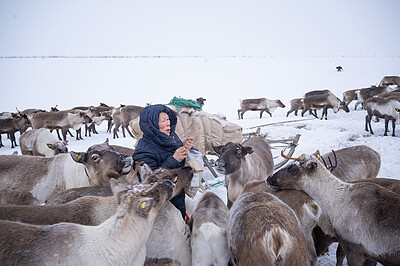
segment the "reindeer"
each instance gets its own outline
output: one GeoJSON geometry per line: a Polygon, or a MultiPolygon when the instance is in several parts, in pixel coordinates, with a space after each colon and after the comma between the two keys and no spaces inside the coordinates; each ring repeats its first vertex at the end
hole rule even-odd
{"type": "Polygon", "coordinates": [[[369,133],[374,134],[371,124],[372,117],[374,116],[377,118],[385,118],[385,127],[384,136],[387,136],[388,128],[389,121],[392,121],[392,136],[395,137],[395,122],[400,119],[400,99],[392,98],[388,98],[372,97],[366,101],[365,105],[367,112],[365,119],[365,130],[371,132],[369,133]]]}
{"type": "Polygon", "coordinates": [[[274,189],[291,189],[302,190],[314,199],[326,214],[338,240],[346,254],[349,265],[360,265],[369,258],[385,265],[396,265],[400,263],[400,195],[376,184],[370,182],[356,183],[347,183],[340,180],[331,173],[335,165],[328,170],[315,156],[302,155],[298,158],[291,158],[297,161],[278,171],[267,179],[268,184],[274,189]]]}
{"type": "Polygon", "coordinates": [[[15,132],[19,131],[21,135],[22,134],[31,126],[31,124],[27,116],[28,115],[22,114],[14,115],[13,117],[2,119],[0,119],[0,148],[4,146],[2,143],[1,138],[1,134],[6,133],[10,134],[11,146],[11,148],[15,148],[15,146],[18,146],[16,142],[15,136],[15,132]]]}
{"type": "MultiPolygon", "coordinates": [[[[146,244],[146,256],[151,263],[169,260],[181,263],[181,265],[190,265],[191,261],[190,238],[190,230],[188,226],[182,218],[181,212],[168,201],[160,211],[154,222],[154,225],[146,244]]],[[[101,207],[103,201],[107,200],[108,204],[116,204],[112,197],[105,197],[104,199],[84,208],[83,207],[79,210],[75,210],[75,213],[71,213],[66,216],[75,216],[85,218],[85,214],[88,213],[88,216],[100,216],[100,214],[95,215],[101,207]]],[[[159,169],[152,171],[146,164],[141,167],[141,176],[144,183],[145,184],[154,182],[163,170],[159,169]]],[[[88,187],[84,190],[85,195],[94,195],[102,191],[102,187],[96,186],[88,187]]],[[[76,189],[69,189],[73,196],[77,196],[75,192],[83,192],[76,189]]],[[[190,190],[190,186],[187,185],[182,188],[186,191],[190,190]]],[[[175,192],[180,194],[180,189],[175,192]]],[[[131,181],[137,181],[134,177],[131,181]]],[[[64,198],[64,202],[69,199],[64,198]]],[[[76,219],[74,222],[79,223],[76,219]]]]}
{"type": "Polygon", "coordinates": [[[122,131],[124,139],[126,137],[125,133],[125,129],[126,129],[130,136],[134,138],[134,137],[130,130],[129,129],[129,123],[130,121],[139,117],[140,113],[143,108],[143,107],[131,105],[127,105],[125,106],[121,106],[112,116],[115,124],[114,127],[113,134],[113,138],[117,137],[118,139],[118,131],[120,126],[122,126],[122,131]]]}
{"type": "MultiPolygon", "coordinates": [[[[83,112],[74,113],[67,111],[58,111],[54,112],[40,112],[33,115],[31,119],[32,129],[47,128],[51,130],[57,129],[61,129],[63,136],[63,140],[66,141],[66,135],[69,128],[72,128],[76,130],[80,129],[83,124],[92,122],[92,119],[88,115],[83,112]]],[[[77,140],[79,139],[77,134],[77,140]]],[[[60,135],[59,138],[61,140],[60,135]]]]}
{"type": "Polygon", "coordinates": [[[216,162],[216,170],[220,173],[225,175],[225,181],[227,188],[227,196],[228,200],[227,205],[229,209],[233,202],[238,198],[245,183],[251,180],[263,180],[271,174],[272,174],[274,167],[274,163],[270,146],[264,139],[257,137],[252,137],[242,143],[243,144],[229,142],[228,144],[213,147],[215,152],[220,155],[218,160],[216,162]]]}
{"type": "Polygon", "coordinates": [[[309,265],[309,261],[306,240],[303,233],[303,230],[294,212],[284,203],[276,197],[268,193],[253,193],[249,192],[241,195],[231,208],[227,230],[227,237],[232,259],[235,265],[309,265]]]}
{"type": "Polygon", "coordinates": [[[356,110],[358,105],[361,103],[359,102],[357,100],[358,100],[357,94],[360,89],[350,89],[352,90],[348,90],[343,93],[343,102],[348,106],[354,99],[355,101],[356,99],[357,103],[356,102],[355,106],[354,110],[356,110]]]}
{"type": "Polygon", "coordinates": [[[71,188],[93,185],[108,185],[110,178],[118,178],[129,173],[131,169],[132,158],[116,152],[108,143],[108,138],[105,143],[93,145],[85,152],[72,152],[51,157],[45,157],[21,155],[0,155],[0,203],[23,204],[40,204],[46,202],[50,197],[58,192],[71,188]]]}
{"type": "MultiPolygon", "coordinates": [[[[172,196],[176,188],[176,182],[180,179],[188,184],[193,174],[191,168],[182,169],[182,175],[176,175],[172,180],[165,180],[161,177],[154,185],[137,185],[129,189],[125,189],[117,194],[119,205],[115,214],[98,226],[87,226],[70,223],[61,223],[53,225],[44,226],[24,224],[18,222],[0,221],[0,259],[3,263],[24,265],[31,264],[41,265],[50,264],[69,264],[81,265],[86,264],[107,265],[144,265],[146,253],[146,243],[158,213],[163,206],[172,196]]],[[[110,181],[112,187],[114,182],[110,181]]]]}
{"type": "Polygon", "coordinates": [[[379,84],[379,86],[391,85],[395,85],[400,86],[400,77],[398,76],[384,76],[379,84]]]}
{"type": "MultiPolygon", "coordinates": [[[[316,265],[317,261],[317,254],[313,237],[313,232],[320,218],[322,211],[318,204],[310,197],[302,191],[291,190],[287,190],[275,191],[270,188],[264,180],[253,180],[246,183],[242,191],[242,195],[249,192],[256,193],[262,193],[264,192],[269,193],[277,197],[289,206],[295,213],[301,225],[306,239],[308,252],[309,260],[310,265],[316,265]]],[[[333,242],[329,242],[329,245],[333,242]]]]}
{"type": "Polygon", "coordinates": [[[31,155],[44,156],[48,157],[50,156],[54,156],[61,153],[67,153],[68,149],[65,142],[61,142],[56,140],[54,136],[52,135],[48,129],[43,128],[39,129],[33,129],[23,133],[19,139],[20,147],[22,155],[31,155]]]}
{"type": "MultiPolygon", "coordinates": [[[[322,108],[323,110],[321,118],[321,121],[325,115],[325,120],[327,120],[327,109],[332,108],[334,113],[337,113],[341,109],[348,113],[349,111],[348,106],[337,97],[329,90],[318,90],[307,92],[304,96],[304,108],[300,116],[304,116],[304,113],[312,109],[316,110],[322,108]]],[[[318,118],[315,110],[315,113],[309,113],[318,118]]]]}
{"type": "Polygon", "coordinates": [[[229,215],[229,211],[224,202],[215,194],[211,192],[206,192],[201,198],[196,207],[190,221],[192,234],[191,238],[192,256],[192,265],[228,265],[230,256],[227,243],[226,234],[226,227],[228,223],[229,215]]]}
{"type": "Polygon", "coordinates": [[[262,117],[262,115],[264,111],[270,115],[272,118],[272,112],[278,107],[285,108],[285,106],[279,99],[275,100],[270,100],[266,98],[259,98],[255,99],[244,99],[240,101],[240,106],[241,108],[237,110],[239,118],[239,119],[243,119],[243,116],[245,112],[249,110],[254,111],[260,111],[260,120],[262,117]]]}

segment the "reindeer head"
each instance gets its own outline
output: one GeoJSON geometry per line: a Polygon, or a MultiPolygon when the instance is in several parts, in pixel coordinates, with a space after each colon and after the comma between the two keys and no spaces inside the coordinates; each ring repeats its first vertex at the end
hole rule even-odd
{"type": "Polygon", "coordinates": [[[275,190],[286,189],[291,189],[302,190],[304,183],[308,182],[312,182],[312,179],[319,178],[317,172],[324,171],[333,171],[336,166],[332,164],[331,160],[329,159],[331,165],[330,167],[324,166],[315,155],[302,155],[297,158],[295,158],[284,156],[282,151],[281,155],[287,159],[295,160],[295,162],[280,170],[275,173],[271,176],[267,178],[267,183],[271,188],[275,190]]]}
{"type": "Polygon", "coordinates": [[[113,191],[113,193],[117,195],[119,204],[124,206],[124,211],[134,210],[137,215],[141,217],[147,217],[150,212],[158,212],[164,205],[166,201],[172,198],[180,192],[182,188],[190,182],[193,176],[193,170],[189,167],[182,167],[184,168],[170,169],[172,170],[164,169],[160,169],[153,171],[151,176],[146,180],[150,183],[133,185],[132,187],[128,186],[124,187],[113,179],[110,180],[110,185],[113,191]]]}
{"type": "Polygon", "coordinates": [[[253,153],[253,148],[246,146],[240,145],[242,144],[229,142],[227,144],[219,146],[213,146],[214,151],[219,155],[219,159],[216,162],[216,169],[219,173],[227,175],[237,171],[241,167],[241,163],[244,159],[247,154],[253,153]]]}
{"type": "Polygon", "coordinates": [[[186,190],[189,188],[191,181],[193,177],[193,170],[191,167],[187,167],[172,169],[166,169],[160,168],[153,171],[150,168],[147,164],[143,164],[140,170],[140,174],[142,179],[142,184],[148,184],[153,183],[157,181],[160,175],[164,176],[164,178],[172,180],[178,178],[176,185],[176,190],[173,196],[179,194],[182,189],[186,190]]]}
{"type": "Polygon", "coordinates": [[[96,185],[108,185],[110,178],[118,178],[129,173],[131,169],[132,165],[132,157],[124,155],[118,152],[111,146],[108,144],[108,139],[103,143],[94,145],[88,148],[87,152],[75,152],[71,151],[70,154],[73,160],[78,163],[81,163],[86,166],[88,178],[96,185]]]}

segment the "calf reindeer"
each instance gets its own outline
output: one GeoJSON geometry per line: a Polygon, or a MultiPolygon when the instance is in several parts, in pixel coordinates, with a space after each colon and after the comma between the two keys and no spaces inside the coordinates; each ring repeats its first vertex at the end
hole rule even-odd
{"type": "Polygon", "coordinates": [[[231,208],[227,231],[228,244],[230,249],[232,260],[237,265],[309,265],[309,261],[306,240],[304,236],[302,228],[294,212],[284,203],[276,197],[268,193],[250,193],[252,192],[241,195],[231,208]]]}
{"type": "MultiPolygon", "coordinates": [[[[80,265],[92,264],[97,265],[143,265],[145,261],[147,240],[159,211],[172,196],[177,188],[176,184],[178,180],[189,183],[193,174],[192,168],[181,168],[180,174],[176,174],[170,179],[160,178],[156,183],[136,185],[130,189],[125,189],[117,193],[119,205],[115,214],[98,226],[87,226],[69,223],[62,223],[45,226],[32,225],[16,222],[0,221],[0,262],[9,265],[53,265],[57,264],[80,265]]],[[[114,186],[115,181],[113,178],[110,186],[114,186]]]]}
{"type": "Polygon", "coordinates": [[[224,202],[215,194],[211,192],[206,192],[199,201],[195,209],[191,220],[192,234],[191,238],[192,256],[192,265],[228,265],[230,256],[227,243],[226,232],[226,227],[228,223],[229,215],[229,211],[224,202]]]}
{"type": "Polygon", "coordinates": [[[400,195],[376,184],[370,182],[348,183],[342,181],[336,177],[320,162],[313,156],[304,155],[295,159],[298,161],[278,171],[266,180],[273,189],[291,189],[302,190],[315,200],[328,217],[337,238],[346,254],[349,265],[361,265],[366,259],[373,259],[385,265],[398,265],[400,261],[400,195]]]}

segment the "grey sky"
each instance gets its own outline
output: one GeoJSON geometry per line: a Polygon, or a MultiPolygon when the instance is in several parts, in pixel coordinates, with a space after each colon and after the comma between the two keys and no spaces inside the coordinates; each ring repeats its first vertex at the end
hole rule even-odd
{"type": "Polygon", "coordinates": [[[194,1],[126,1],[36,0],[0,0],[0,56],[57,55],[193,55],[213,56],[234,55],[289,55],[293,56],[314,55],[348,56],[359,55],[400,56],[400,1],[394,0],[305,0],[301,1],[273,0],[220,1],[216,0],[194,1]]]}

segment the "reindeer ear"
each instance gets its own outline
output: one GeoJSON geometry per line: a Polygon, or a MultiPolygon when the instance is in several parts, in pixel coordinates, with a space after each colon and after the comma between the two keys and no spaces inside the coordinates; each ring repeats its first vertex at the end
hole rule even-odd
{"type": "Polygon", "coordinates": [[[154,201],[152,198],[143,198],[139,200],[136,207],[136,212],[139,216],[146,217],[151,209],[154,201]]]}
{"type": "Polygon", "coordinates": [[[86,161],[86,157],[87,157],[86,153],[82,152],[75,152],[71,151],[70,154],[73,160],[78,163],[82,163],[86,161]]]}
{"type": "Polygon", "coordinates": [[[246,155],[247,154],[252,154],[254,152],[252,148],[250,147],[243,147],[243,149],[246,155]]]}
{"type": "Polygon", "coordinates": [[[107,137],[104,143],[109,145],[109,139],[107,137]]]}
{"type": "Polygon", "coordinates": [[[316,157],[318,160],[321,156],[320,152],[321,151],[317,150],[312,154],[310,154],[316,157]]]}
{"type": "Polygon", "coordinates": [[[251,147],[243,146],[239,145],[239,147],[237,147],[237,149],[236,154],[240,156],[242,155],[246,156],[245,155],[253,153],[253,151],[251,147]]]}
{"type": "Polygon", "coordinates": [[[222,149],[224,146],[225,145],[214,146],[214,144],[212,144],[212,147],[215,152],[219,155],[221,155],[222,149]]]}
{"type": "Polygon", "coordinates": [[[146,164],[143,164],[140,168],[140,176],[142,180],[142,183],[150,183],[147,181],[150,181],[151,177],[153,173],[153,172],[150,167],[146,164]]]}

